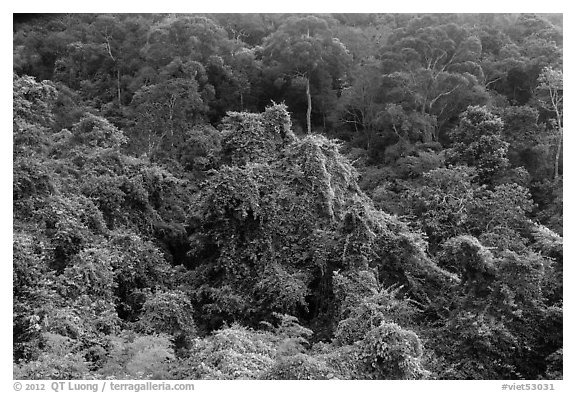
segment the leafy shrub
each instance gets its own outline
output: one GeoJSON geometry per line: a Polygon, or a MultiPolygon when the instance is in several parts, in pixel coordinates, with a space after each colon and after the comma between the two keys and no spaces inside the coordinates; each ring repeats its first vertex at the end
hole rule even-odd
{"type": "Polygon", "coordinates": [[[339,321],[334,336],[334,342],[340,345],[350,345],[363,339],[368,332],[386,322],[393,322],[405,326],[412,323],[415,318],[416,310],[407,299],[398,298],[399,287],[398,289],[379,290],[377,293],[362,299],[353,306],[345,318],[339,321]]]}
{"type": "Polygon", "coordinates": [[[72,299],[77,298],[82,295],[88,295],[95,298],[98,298],[112,302],[115,285],[113,274],[113,267],[119,264],[121,257],[113,251],[106,248],[98,248],[94,247],[84,249],[71,260],[71,265],[66,268],[63,273],[62,279],[65,283],[65,288],[63,288],[64,296],[72,299]]]}
{"type": "Polygon", "coordinates": [[[404,199],[405,214],[415,216],[430,240],[432,246],[436,246],[450,238],[468,232],[470,213],[475,205],[475,188],[473,182],[476,176],[476,171],[473,167],[457,166],[455,167],[434,169],[423,175],[423,185],[416,185],[403,193],[404,199]]]}
{"type": "Polygon", "coordinates": [[[313,334],[312,330],[306,328],[300,325],[297,318],[291,315],[274,313],[274,317],[280,319],[278,326],[274,330],[275,335],[279,340],[279,344],[277,350],[278,356],[290,356],[304,352],[306,347],[309,346],[308,340],[313,334]]]}
{"type": "Polygon", "coordinates": [[[546,379],[557,380],[563,380],[563,351],[564,350],[560,349],[555,352],[547,357],[546,379]]]}
{"type": "Polygon", "coordinates": [[[199,125],[186,132],[185,139],[178,151],[180,161],[186,170],[193,171],[204,171],[216,167],[219,161],[219,154],[221,150],[221,133],[209,125],[199,125]]]}
{"type": "Polygon", "coordinates": [[[263,379],[286,380],[324,380],[333,378],[335,375],[334,370],[328,366],[325,362],[314,357],[306,354],[299,353],[288,357],[283,356],[277,359],[276,361],[269,371],[264,375],[263,379]]]}
{"type": "Polygon", "coordinates": [[[122,131],[118,129],[107,120],[104,118],[90,114],[85,114],[72,128],[72,132],[77,142],[85,148],[107,148],[118,149],[122,145],[126,143],[127,139],[122,131]]]}
{"type": "Polygon", "coordinates": [[[459,125],[452,131],[451,136],[455,143],[447,155],[447,164],[463,164],[476,167],[478,172],[478,182],[483,183],[490,183],[510,165],[507,156],[509,144],[502,139],[503,121],[497,116],[491,113],[486,107],[470,106],[461,116],[459,125]]]}
{"type": "Polygon", "coordinates": [[[116,286],[117,307],[119,316],[124,319],[130,321],[136,320],[140,313],[145,298],[142,294],[143,290],[156,287],[162,288],[167,286],[167,282],[170,276],[171,268],[157,247],[151,242],[145,240],[133,233],[122,231],[122,233],[114,232],[110,239],[109,244],[121,257],[113,267],[114,279],[116,286]]]}
{"type": "MultiPolygon", "coordinates": [[[[15,203],[21,203],[20,199],[43,196],[47,196],[55,191],[55,187],[53,179],[53,175],[44,162],[36,158],[20,157],[14,161],[13,174],[13,197],[15,203]]],[[[25,211],[25,209],[16,209],[16,213],[25,211]]]]}
{"type": "Polygon", "coordinates": [[[168,336],[162,335],[136,335],[132,332],[124,331],[122,335],[110,337],[109,349],[105,363],[98,371],[99,379],[109,378],[114,379],[168,379],[170,375],[170,361],[174,360],[174,355],[171,342],[168,336]]]}
{"type": "Polygon", "coordinates": [[[57,90],[51,82],[47,81],[37,82],[32,76],[24,76],[20,77],[13,73],[13,110],[16,135],[21,126],[26,123],[31,124],[37,124],[43,127],[48,126],[52,123],[53,119],[52,109],[57,97],[57,90]]]}
{"type": "Polygon", "coordinates": [[[270,309],[274,311],[293,313],[300,307],[307,308],[306,296],[310,293],[308,287],[311,280],[310,275],[305,272],[295,272],[291,273],[278,264],[273,263],[265,267],[262,279],[254,286],[254,293],[258,300],[259,305],[263,309],[270,309]]]}
{"type": "Polygon", "coordinates": [[[428,374],[423,368],[421,364],[421,358],[423,353],[422,344],[417,335],[412,331],[403,329],[397,324],[384,322],[379,326],[369,331],[365,337],[360,343],[360,358],[365,368],[365,377],[371,379],[420,379],[424,377],[428,374]]]}
{"type": "Polygon", "coordinates": [[[43,335],[44,343],[43,353],[35,360],[26,363],[14,365],[14,369],[13,378],[26,380],[31,379],[54,379],[58,380],[67,379],[88,379],[89,373],[88,363],[86,362],[81,353],[74,352],[75,341],[67,337],[61,336],[57,334],[46,333],[43,335]]]}
{"type": "Polygon", "coordinates": [[[396,162],[397,172],[401,178],[412,178],[421,176],[425,173],[444,166],[444,157],[443,153],[438,153],[431,151],[418,151],[416,155],[412,155],[398,159],[396,162]]]}
{"type": "Polygon", "coordinates": [[[211,336],[195,339],[190,349],[190,357],[184,360],[180,366],[173,371],[176,379],[260,379],[273,366],[276,349],[276,338],[269,333],[256,331],[243,327],[234,323],[232,326],[215,331],[211,336]]]}
{"type": "Polygon", "coordinates": [[[505,376],[511,379],[518,378],[512,359],[518,343],[514,335],[497,316],[488,315],[479,311],[469,311],[461,310],[453,314],[445,326],[429,332],[432,338],[428,342],[428,346],[434,349],[438,358],[444,359],[439,365],[440,369],[431,369],[438,379],[496,379],[500,376],[505,376]]]}
{"type": "Polygon", "coordinates": [[[193,311],[190,301],[183,292],[176,290],[174,291],[161,291],[147,294],[146,299],[142,307],[142,313],[139,322],[140,327],[144,332],[161,333],[170,335],[185,342],[189,342],[196,334],[196,327],[192,317],[193,311]]]}
{"type": "Polygon", "coordinates": [[[449,240],[443,244],[443,251],[440,257],[441,264],[447,268],[455,272],[461,277],[463,285],[470,286],[477,286],[475,290],[481,290],[480,286],[484,286],[494,279],[496,270],[493,259],[492,253],[481,244],[476,238],[469,236],[459,236],[449,240]]]}
{"type": "Polygon", "coordinates": [[[67,197],[58,195],[47,198],[43,207],[34,212],[34,217],[44,229],[44,233],[51,241],[54,252],[52,267],[58,271],[62,271],[70,262],[72,257],[82,250],[85,245],[97,240],[99,236],[106,233],[106,227],[101,213],[89,199],[82,196],[72,195],[67,197]]]}

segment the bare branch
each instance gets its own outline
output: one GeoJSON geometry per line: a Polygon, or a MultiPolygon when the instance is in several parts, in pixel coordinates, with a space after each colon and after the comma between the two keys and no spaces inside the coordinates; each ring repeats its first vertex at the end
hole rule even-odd
{"type": "Polygon", "coordinates": [[[432,108],[436,101],[442,97],[451,94],[455,91],[460,87],[461,87],[461,84],[456,85],[454,88],[447,92],[442,93],[440,94],[432,100],[430,101],[429,108],[432,108]]]}
{"type": "Polygon", "coordinates": [[[106,34],[105,33],[106,46],[108,53],[112,60],[112,61],[116,62],[116,60],[112,54],[111,50],[111,46],[109,40],[109,36],[106,34]]]}
{"type": "Polygon", "coordinates": [[[499,77],[487,83],[485,83],[485,88],[488,88],[488,86],[502,79],[502,77],[499,77]]]}

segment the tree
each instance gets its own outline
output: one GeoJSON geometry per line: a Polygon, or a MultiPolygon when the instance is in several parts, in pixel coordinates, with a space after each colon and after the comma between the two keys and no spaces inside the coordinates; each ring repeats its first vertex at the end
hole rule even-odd
{"type": "Polygon", "coordinates": [[[354,168],[338,151],[337,145],[323,137],[311,135],[301,139],[294,136],[289,127],[289,117],[282,107],[269,107],[264,114],[231,113],[225,118],[222,145],[223,161],[230,164],[214,171],[201,195],[202,199],[191,225],[191,256],[200,262],[194,270],[194,281],[191,288],[194,297],[202,300],[206,326],[218,327],[224,321],[234,320],[252,324],[259,320],[267,320],[273,312],[285,313],[309,319],[332,313],[330,294],[332,285],[331,274],[337,269],[354,270],[371,266],[380,270],[380,276],[390,286],[397,280],[406,285],[406,290],[425,303],[435,294],[426,291],[419,283],[425,279],[440,283],[450,279],[426,257],[422,240],[401,222],[375,209],[356,184],[354,168]]]}
{"type": "Polygon", "coordinates": [[[65,49],[67,45],[75,40],[74,34],[71,34],[71,28],[73,18],[71,14],[52,14],[39,18],[32,18],[33,23],[29,23],[24,17],[24,21],[19,21],[15,16],[14,33],[14,58],[13,67],[15,72],[20,76],[27,75],[32,76],[41,80],[54,80],[54,64],[65,49]]]}
{"type": "Polygon", "coordinates": [[[510,103],[514,105],[527,105],[533,97],[539,82],[538,78],[544,67],[561,68],[562,60],[562,46],[561,27],[552,25],[543,15],[523,14],[518,16],[506,16],[496,19],[492,29],[485,29],[482,34],[483,44],[483,58],[481,64],[485,74],[485,86],[507,97],[510,103]]]}
{"type": "Polygon", "coordinates": [[[178,345],[188,345],[196,335],[196,327],[192,315],[193,310],[189,299],[182,291],[173,291],[161,292],[160,291],[153,293],[146,293],[146,300],[142,306],[142,313],[138,323],[141,330],[147,333],[167,334],[173,337],[178,345]]]}
{"type": "Polygon", "coordinates": [[[533,224],[528,217],[534,207],[529,191],[525,188],[513,182],[496,186],[493,190],[485,190],[479,193],[477,206],[471,217],[477,234],[481,233],[480,240],[485,244],[499,250],[511,250],[519,252],[525,252],[527,242],[526,235],[533,224]]]}
{"type": "Polygon", "coordinates": [[[105,108],[109,105],[115,106],[120,111],[122,103],[121,68],[122,64],[120,47],[123,38],[122,25],[113,15],[102,15],[98,16],[86,15],[78,15],[70,28],[70,34],[75,40],[68,44],[63,52],[55,62],[55,78],[73,88],[77,89],[82,85],[85,99],[94,100],[101,106],[105,108]]]}
{"type": "Polygon", "coordinates": [[[55,86],[49,81],[38,82],[32,77],[27,76],[19,77],[15,74],[13,76],[13,129],[14,155],[15,161],[36,153],[45,153],[46,149],[49,144],[48,131],[54,123],[54,115],[52,111],[58,95],[55,86]]]}
{"type": "Polygon", "coordinates": [[[473,236],[460,236],[446,241],[439,257],[441,265],[450,270],[457,270],[464,279],[442,306],[445,312],[443,323],[427,331],[431,340],[427,342],[440,358],[437,370],[435,366],[431,368],[440,378],[455,379],[482,379],[500,377],[529,379],[542,377],[547,371],[546,357],[558,350],[562,340],[554,333],[561,322],[561,314],[558,307],[550,303],[545,296],[547,289],[547,276],[554,274],[549,262],[543,256],[530,251],[517,253],[508,250],[496,251],[484,246],[473,236]],[[549,328],[550,333],[543,333],[549,328]]]}
{"type": "Polygon", "coordinates": [[[514,40],[519,41],[536,37],[550,40],[560,45],[562,44],[562,38],[561,27],[555,25],[548,20],[547,15],[541,15],[528,13],[519,15],[515,21],[507,26],[506,32],[514,40]]]}
{"type": "Polygon", "coordinates": [[[555,70],[546,66],[539,77],[538,80],[539,83],[538,88],[541,94],[538,99],[539,103],[545,110],[553,112],[555,117],[553,125],[558,130],[558,139],[554,162],[554,174],[553,178],[557,180],[559,173],[559,162],[562,148],[563,130],[563,75],[561,70],[555,70]]]}
{"type": "Polygon", "coordinates": [[[194,78],[196,74],[192,64],[183,62],[178,58],[172,62],[173,66],[169,68],[174,72],[166,72],[157,83],[140,88],[135,94],[131,105],[134,111],[134,116],[136,120],[136,131],[140,134],[137,139],[144,139],[145,148],[148,155],[161,152],[159,148],[163,147],[169,150],[182,143],[187,129],[200,120],[207,109],[200,95],[198,83],[194,78]]]}
{"type": "Polygon", "coordinates": [[[205,64],[210,56],[229,52],[231,44],[227,37],[226,31],[210,18],[205,16],[185,15],[176,15],[172,14],[161,17],[152,24],[147,32],[146,41],[141,53],[146,60],[146,64],[157,70],[161,69],[171,62],[173,58],[178,56],[185,60],[196,61],[205,64]]]}
{"type": "Polygon", "coordinates": [[[337,102],[337,106],[334,114],[337,118],[338,122],[349,125],[353,128],[356,133],[364,133],[366,141],[366,149],[370,149],[374,138],[374,134],[378,131],[381,121],[382,114],[384,107],[381,101],[381,76],[378,62],[372,60],[362,64],[356,65],[350,73],[352,81],[349,86],[344,88],[337,102]]]}
{"type": "Polygon", "coordinates": [[[399,141],[404,141],[412,143],[417,142],[423,142],[425,143],[432,142],[435,129],[437,124],[436,117],[428,114],[414,111],[408,112],[404,111],[400,105],[394,104],[387,104],[384,109],[380,114],[381,121],[389,127],[398,138],[399,141]]]}
{"type": "Polygon", "coordinates": [[[327,73],[330,77],[334,84],[344,76],[350,58],[346,49],[342,43],[331,35],[328,24],[325,20],[315,16],[308,16],[304,17],[290,17],[280,28],[265,39],[263,50],[263,55],[265,62],[278,68],[278,73],[280,77],[284,76],[292,80],[299,78],[303,79],[307,103],[306,121],[308,134],[311,131],[312,96],[311,89],[311,80],[318,80],[323,73],[327,73]]]}
{"type": "Polygon", "coordinates": [[[352,56],[355,64],[362,64],[362,61],[373,57],[386,42],[393,28],[393,16],[389,14],[331,14],[339,23],[331,27],[335,35],[347,48],[352,56]]]}
{"type": "Polygon", "coordinates": [[[502,140],[501,136],[504,124],[500,118],[492,113],[485,107],[470,106],[461,116],[459,125],[450,133],[454,144],[447,158],[447,163],[461,163],[478,168],[478,181],[482,183],[490,183],[510,165],[507,158],[508,143],[502,140]]]}
{"type": "Polygon", "coordinates": [[[479,63],[482,46],[479,39],[474,36],[464,27],[442,21],[442,17],[438,16],[439,21],[429,16],[413,18],[406,27],[395,29],[389,39],[389,44],[383,48],[380,56],[385,77],[385,83],[389,84],[388,100],[404,104],[413,110],[435,116],[439,122],[433,139],[438,141],[440,128],[467,105],[484,104],[488,98],[479,82],[484,77],[479,63]]]}
{"type": "Polygon", "coordinates": [[[502,136],[510,145],[508,153],[508,157],[512,166],[517,167],[523,166],[530,174],[534,178],[538,179],[548,176],[550,167],[549,158],[549,133],[546,132],[543,124],[538,123],[539,114],[537,109],[527,105],[525,106],[511,106],[501,109],[497,112],[504,122],[504,126],[502,136]]]}
{"type": "Polygon", "coordinates": [[[446,240],[452,237],[469,233],[471,224],[470,219],[470,214],[475,205],[475,193],[477,189],[474,183],[477,174],[474,168],[463,166],[454,166],[456,167],[434,169],[423,174],[423,184],[417,184],[403,193],[403,202],[405,214],[414,215],[424,231],[428,236],[432,251],[446,240]]]}

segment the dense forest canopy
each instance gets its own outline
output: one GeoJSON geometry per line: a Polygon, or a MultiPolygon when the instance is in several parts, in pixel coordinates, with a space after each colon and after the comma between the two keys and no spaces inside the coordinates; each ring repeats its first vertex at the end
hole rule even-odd
{"type": "Polygon", "coordinates": [[[563,359],[563,248],[562,231],[563,39],[561,14],[31,14],[13,16],[13,358],[15,379],[561,379],[563,359]]]}

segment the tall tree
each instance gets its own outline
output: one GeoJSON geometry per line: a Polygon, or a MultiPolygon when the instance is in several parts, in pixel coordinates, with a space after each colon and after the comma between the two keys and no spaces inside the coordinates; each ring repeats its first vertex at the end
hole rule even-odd
{"type": "Polygon", "coordinates": [[[185,131],[193,125],[206,111],[206,107],[199,92],[198,82],[194,78],[196,71],[193,62],[183,63],[178,57],[164,70],[157,83],[142,87],[135,94],[131,104],[136,122],[137,139],[145,140],[147,154],[158,152],[161,147],[170,150],[176,145],[183,141],[185,131]]]}
{"type": "Polygon", "coordinates": [[[307,104],[306,121],[308,134],[311,130],[312,97],[311,88],[311,79],[319,79],[321,73],[328,73],[334,83],[343,77],[350,60],[350,56],[345,47],[340,41],[332,36],[328,24],[325,20],[315,16],[307,16],[305,17],[290,17],[280,28],[265,39],[263,54],[266,63],[277,68],[279,74],[291,80],[299,78],[304,82],[307,104]]]}
{"type": "Polygon", "coordinates": [[[487,184],[493,183],[497,176],[501,175],[503,170],[509,167],[507,153],[509,144],[502,139],[503,121],[497,116],[493,114],[485,107],[470,106],[461,116],[459,125],[451,133],[454,144],[448,153],[447,163],[458,163],[476,167],[478,171],[478,182],[487,184]]]}
{"type": "Polygon", "coordinates": [[[482,47],[479,39],[473,35],[465,28],[452,23],[445,23],[442,16],[435,18],[427,17],[415,18],[405,27],[397,29],[392,33],[388,44],[381,53],[383,70],[389,85],[389,100],[402,103],[413,110],[438,117],[438,126],[433,139],[438,140],[440,130],[445,123],[453,118],[468,105],[484,104],[488,97],[479,81],[483,79],[483,74],[479,61],[482,47]]]}
{"type": "Polygon", "coordinates": [[[558,139],[554,163],[554,179],[557,179],[559,174],[559,162],[562,148],[563,128],[563,74],[561,70],[555,70],[546,66],[538,79],[539,82],[538,89],[541,94],[539,95],[538,100],[541,106],[548,111],[551,111],[554,115],[554,125],[558,132],[558,139]]]}
{"type": "Polygon", "coordinates": [[[353,78],[350,85],[344,88],[338,101],[334,115],[340,123],[348,124],[357,133],[364,133],[366,141],[366,148],[370,149],[374,133],[377,129],[384,106],[381,100],[381,75],[378,62],[373,59],[362,64],[355,66],[352,72],[353,78]]]}

